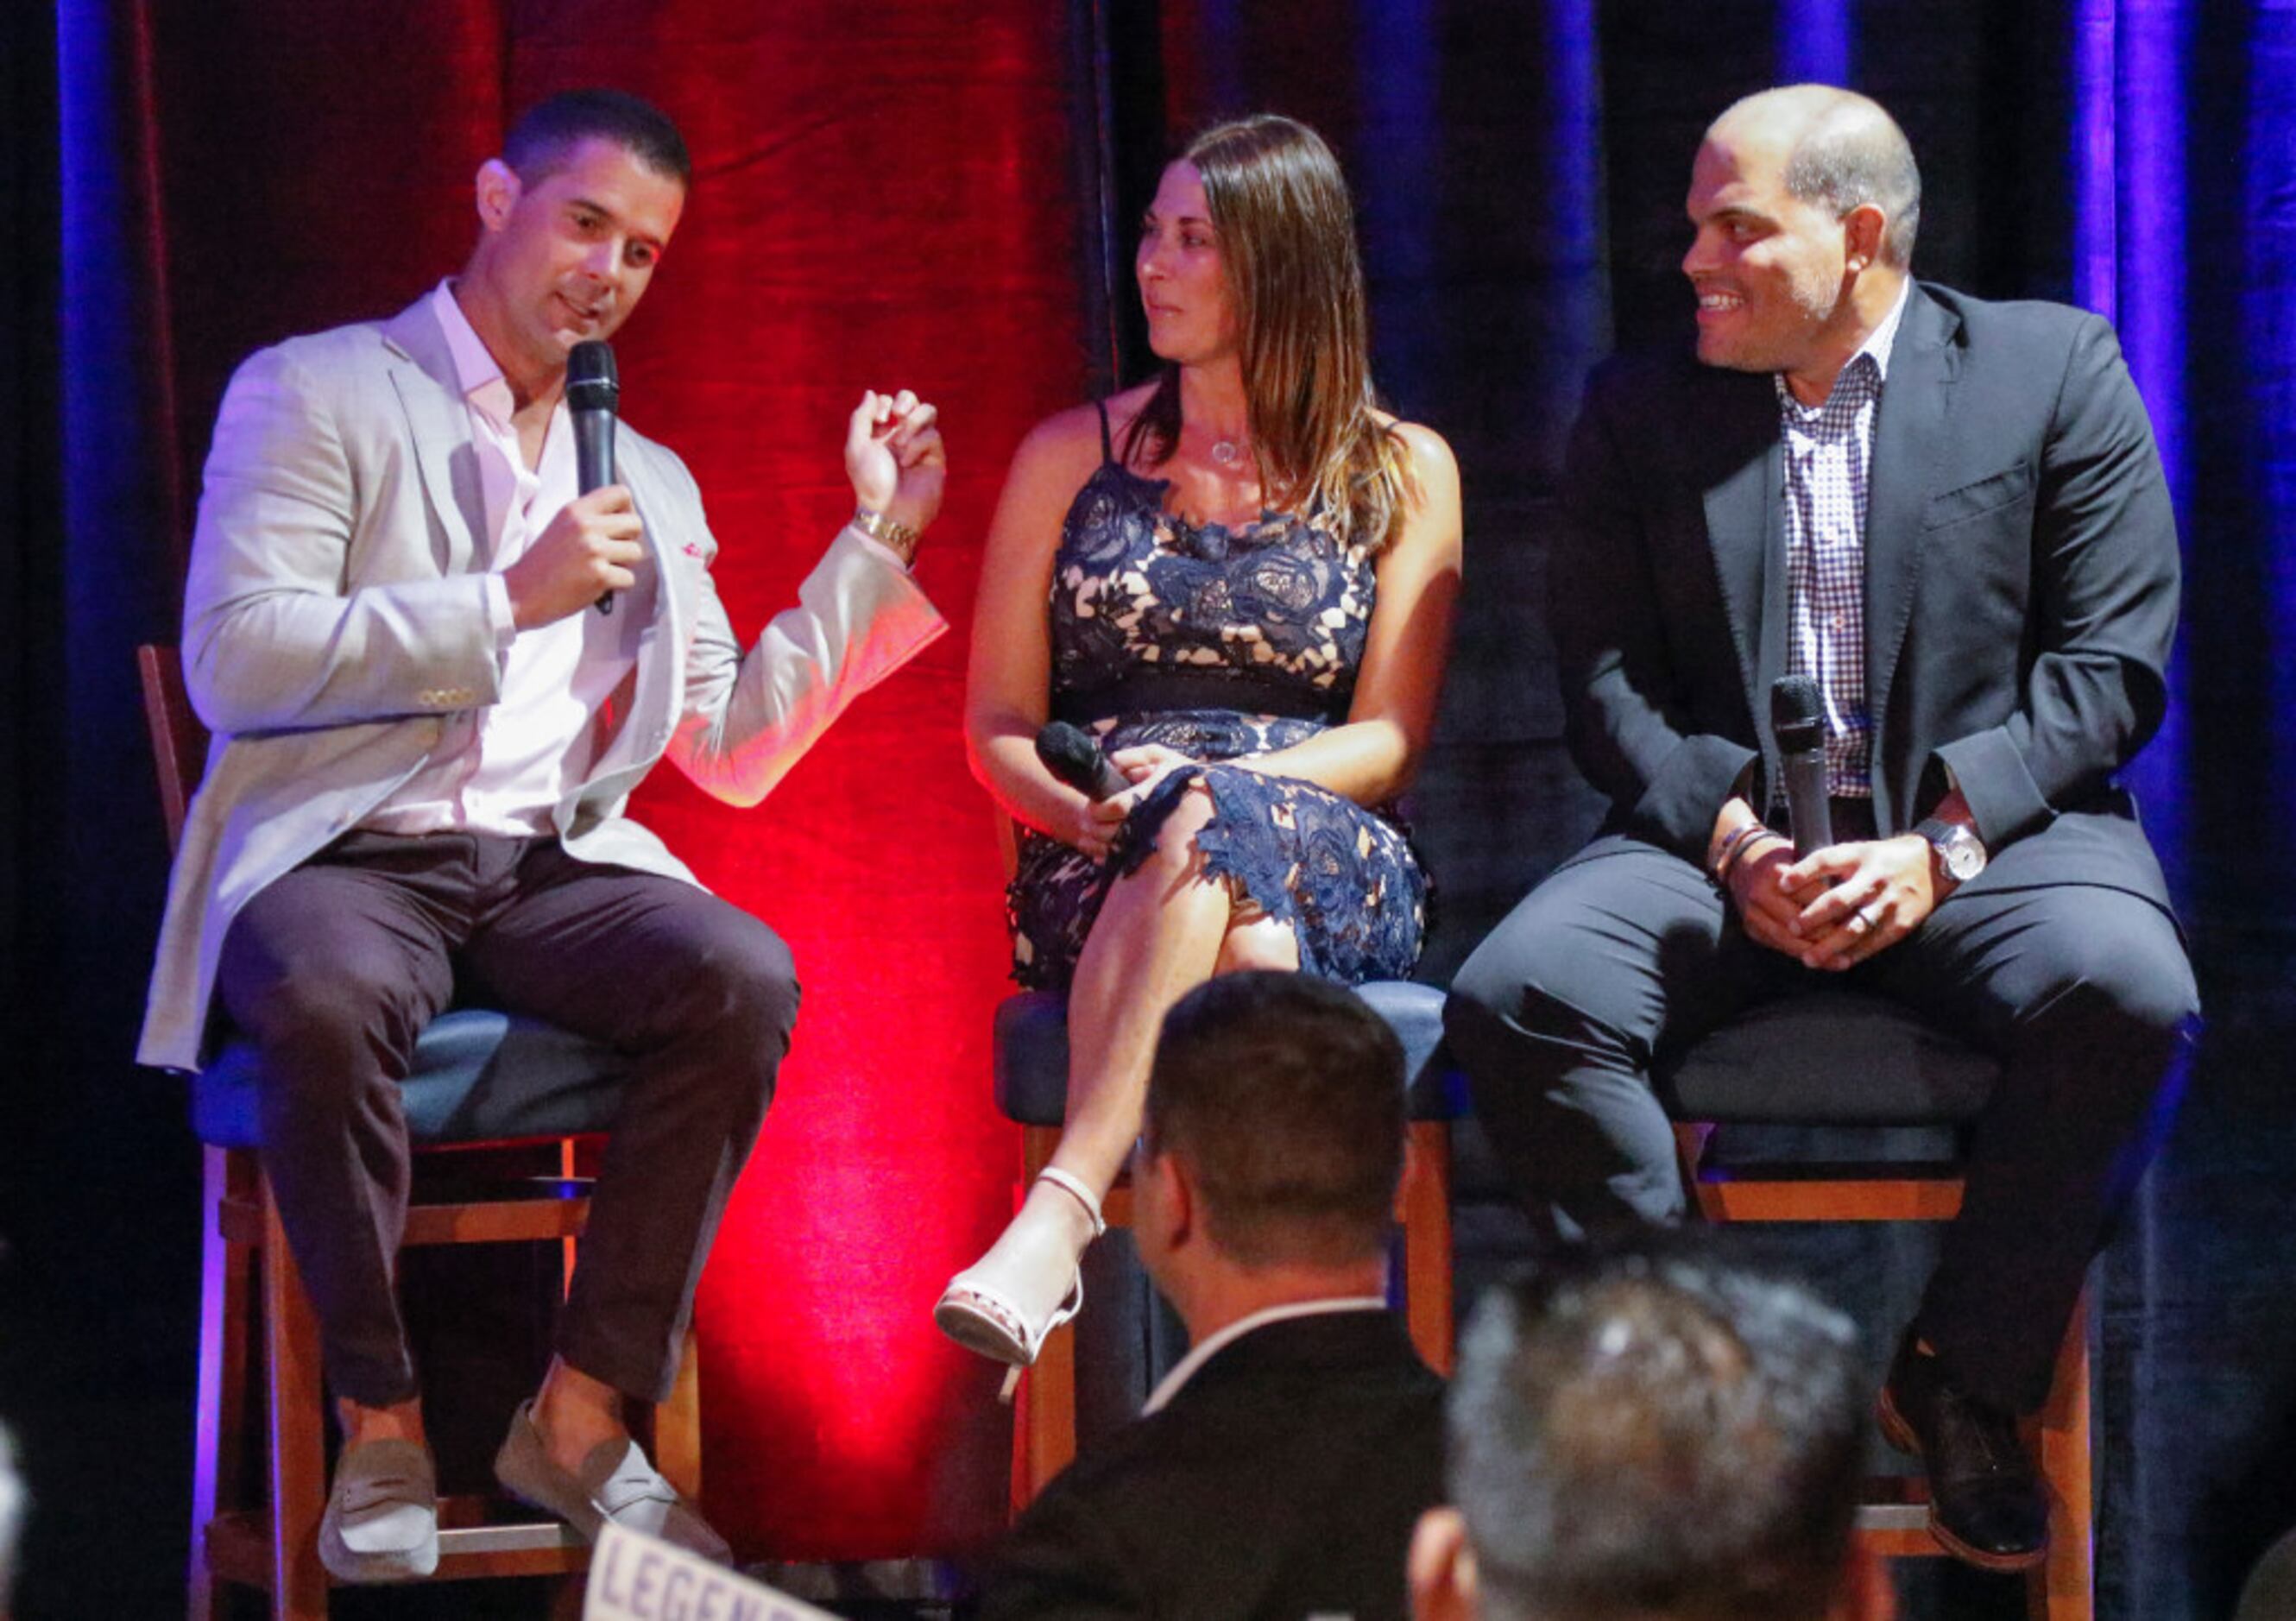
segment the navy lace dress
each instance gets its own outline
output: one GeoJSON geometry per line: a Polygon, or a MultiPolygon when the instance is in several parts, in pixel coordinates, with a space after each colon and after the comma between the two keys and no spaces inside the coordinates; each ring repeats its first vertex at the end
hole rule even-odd
{"type": "MultiPolygon", "coordinates": [[[[1076,495],[1065,519],[1052,581],[1053,714],[1094,731],[1106,750],[1154,742],[1207,763],[1281,750],[1345,719],[1377,592],[1372,557],[1299,517],[1272,512],[1241,527],[1193,523],[1164,510],[1168,481],[1139,476],[1113,459],[1103,407],[1103,462],[1076,495]]],[[[1307,782],[1212,763],[1172,772],[1131,814],[1107,863],[1025,828],[1008,899],[1016,979],[1030,988],[1064,990],[1110,882],[1143,863],[1191,782],[1202,780],[1214,814],[1197,841],[1210,868],[1293,930],[1303,971],[1346,983],[1407,977],[1423,942],[1428,882],[1398,821],[1307,782]]]]}

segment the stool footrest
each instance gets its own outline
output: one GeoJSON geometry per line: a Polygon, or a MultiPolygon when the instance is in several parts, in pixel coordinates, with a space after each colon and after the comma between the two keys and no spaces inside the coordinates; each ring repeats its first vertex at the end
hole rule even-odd
{"type": "MultiPolygon", "coordinates": [[[[586,1228],[590,1205],[586,1196],[535,1196],[522,1189],[521,1196],[489,1200],[447,1204],[414,1204],[407,1212],[402,1248],[493,1242],[545,1241],[579,1237],[586,1228]]],[[[223,1238],[232,1244],[258,1246],[262,1238],[262,1213],[253,1199],[231,1198],[218,1205],[217,1220],[223,1238]]]]}
{"type": "MultiPolygon", "coordinates": [[[[574,1574],[588,1568],[590,1547],[571,1527],[559,1520],[512,1518],[532,1512],[496,1496],[443,1496],[439,1503],[440,1560],[432,1580],[574,1574]]],[[[268,1590],[272,1584],[268,1547],[267,1509],[256,1507],[218,1515],[207,1527],[208,1562],[215,1576],[268,1590]]]]}
{"type": "Polygon", "coordinates": [[[1854,1519],[1854,1534],[1877,1555],[1893,1558],[1947,1557],[1948,1551],[1929,1530],[1928,1506],[1910,1504],[1860,1505],[1854,1519]]]}

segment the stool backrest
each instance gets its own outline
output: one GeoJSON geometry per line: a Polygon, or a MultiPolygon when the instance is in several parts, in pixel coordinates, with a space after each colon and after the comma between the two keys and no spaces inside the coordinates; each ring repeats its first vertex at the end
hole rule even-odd
{"type": "Polygon", "coordinates": [[[136,655],[145,714],[170,850],[178,846],[191,797],[203,773],[210,735],[190,705],[184,687],[178,649],[171,643],[139,645],[136,655]]]}

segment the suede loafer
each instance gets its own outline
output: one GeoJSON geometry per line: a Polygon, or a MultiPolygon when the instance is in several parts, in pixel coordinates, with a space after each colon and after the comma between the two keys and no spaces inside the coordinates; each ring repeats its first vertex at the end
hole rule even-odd
{"type": "Polygon", "coordinates": [[[731,1550],[694,1509],[652,1467],[635,1441],[623,1437],[600,1444],[590,1452],[577,1472],[570,1473],[551,1461],[532,1417],[530,1402],[520,1406],[493,1465],[497,1482],[521,1501],[560,1517],[593,1543],[607,1520],[658,1538],[720,1564],[731,1564],[731,1550]]]}
{"type": "Polygon", "coordinates": [[[319,1533],[318,1549],[322,1563],[336,1578],[350,1583],[380,1583],[420,1579],[435,1572],[439,1554],[435,1468],[427,1449],[415,1442],[382,1438],[346,1449],[339,1460],[319,1533]]]}

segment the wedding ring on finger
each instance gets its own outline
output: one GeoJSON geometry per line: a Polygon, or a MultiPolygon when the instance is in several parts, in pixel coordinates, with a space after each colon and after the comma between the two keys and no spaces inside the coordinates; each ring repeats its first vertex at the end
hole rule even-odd
{"type": "Polygon", "coordinates": [[[1869,932],[1880,924],[1879,907],[1860,908],[1853,913],[1850,921],[1855,931],[1860,934],[1869,932]]]}

